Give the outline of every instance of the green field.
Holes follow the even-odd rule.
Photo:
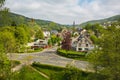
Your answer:
[[[12,74],[12,80],[49,80],[47,79],[41,75],[37,72],[33,70],[30,66],[24,66],[19,72],[15,72],[13,76]]]
[[[31,66],[33,67],[39,71],[49,76],[50,78],[50,80],[89,80],[88,77],[90,75],[92,74],[90,73],[81,71],[76,68],[72,67],[68,67],[64,68],[50,65],[43,64],[37,63],[35,63]]]

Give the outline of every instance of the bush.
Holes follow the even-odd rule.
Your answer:
[[[20,64],[20,61],[18,61],[12,60],[11,62],[11,66],[12,68]]]
[[[44,77],[36,71],[30,67],[28,66],[23,66],[22,69],[21,68],[19,72],[16,72],[12,73],[12,75],[11,79],[6,79],[9,80],[48,80],[48,79]],[[1,79],[0,78],[0,80],[1,80]]]
[[[41,68],[53,70],[60,71],[64,69],[66,69],[61,67],[49,65],[45,64],[42,64],[35,62],[31,65],[34,67],[41,67]]]
[[[50,65],[42,64],[34,62],[32,65],[34,68],[38,69],[39,72],[39,68],[42,69],[44,69],[40,71],[44,73],[49,73],[49,75],[48,75],[50,78],[50,80],[107,80],[107,76],[103,75],[102,75],[98,73],[85,72],[78,69],[72,66],[69,65],[68,64],[66,68],[59,67]],[[46,68],[47,70],[48,71],[45,70]]]
[[[70,51],[59,49],[58,48],[57,52],[59,55],[64,56],[70,58],[85,58],[85,54],[87,53],[83,52]]]
[[[37,69],[40,70],[38,69],[42,69],[40,71],[44,73],[46,73],[46,72],[51,74],[47,75],[50,77],[50,80],[89,80],[87,79],[89,76],[90,75],[93,73],[84,72],[74,67],[69,65],[65,68],[55,66],[43,64],[37,63],[33,63],[32,66]],[[46,69],[48,70],[43,70]]]
[[[28,53],[39,52],[43,50],[43,48],[39,48],[34,50],[32,49],[30,49],[26,52]]]

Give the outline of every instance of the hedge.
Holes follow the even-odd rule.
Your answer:
[[[35,62],[31,65],[34,67],[38,67],[46,69],[54,70],[59,71],[66,69],[66,68],[61,67],[57,66],[55,66],[44,64],[40,64],[39,62]]]
[[[73,51],[69,51],[61,49],[58,49],[57,51],[57,55],[58,54],[62,56],[64,56],[70,58],[81,58],[85,57],[85,54],[87,53],[83,52],[79,52]]]

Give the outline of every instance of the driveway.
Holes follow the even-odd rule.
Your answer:
[[[91,65],[86,61],[81,61],[67,58],[63,57],[60,56],[56,54],[56,52],[57,48],[52,48],[50,49],[46,49],[41,52],[33,53],[28,53],[20,54],[12,53],[14,54],[9,54],[9,59],[13,60],[17,60],[22,62],[20,63],[29,64],[30,64],[34,62],[40,62],[41,64],[45,64],[57,66],[64,67],[68,64],[69,64],[78,68],[85,71],[92,71],[92,68],[91,70],[89,65]]]

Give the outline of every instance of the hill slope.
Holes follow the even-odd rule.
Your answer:
[[[22,25],[20,24],[32,25],[34,23],[38,25],[43,28],[50,30],[56,29],[54,30],[59,30],[63,27],[67,27],[70,25],[63,25],[56,23],[52,21],[43,20],[39,19],[35,19],[23,16],[24,15],[17,14],[10,12],[8,17],[10,18],[9,23],[9,25]],[[0,23],[1,26],[3,24],[1,23]]]
[[[100,23],[101,24],[111,21],[111,22],[120,20],[120,15],[115,15],[117,16],[113,16],[108,18],[97,20],[88,21],[81,24],[80,25],[81,27],[86,25],[87,24],[93,24]]]
[[[13,13],[11,13],[9,14],[11,19],[12,19],[12,21],[17,23],[18,24],[27,24],[29,22],[33,21],[37,23],[37,24],[41,26],[46,25],[47,25],[53,21],[51,21],[50,21],[38,19],[29,18],[22,15],[17,14]],[[55,22],[53,22],[53,23],[54,23]],[[56,24],[57,24],[57,23],[56,22]]]

